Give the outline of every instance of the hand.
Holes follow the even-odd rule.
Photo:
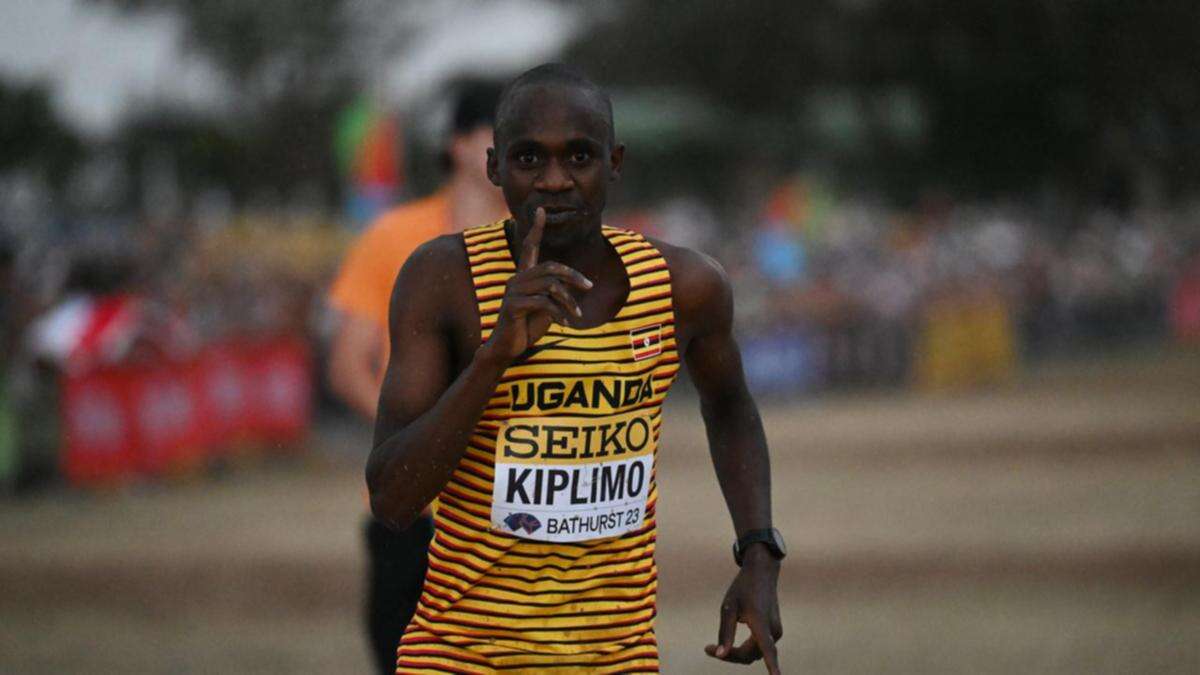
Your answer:
[[[709,656],[733,663],[748,664],[763,658],[769,674],[776,675],[780,674],[776,644],[782,633],[776,589],[779,564],[761,545],[751,547],[747,552],[743,566],[729,588],[721,605],[720,622],[717,644],[706,645],[705,651]],[[738,622],[748,624],[751,635],[737,647],[733,646]]]
[[[538,263],[539,250],[546,219],[545,210],[539,207],[535,212],[533,226],[524,238],[516,267],[517,271],[507,282],[496,327],[488,341],[488,346],[496,357],[509,362],[534,345],[548,330],[551,323],[555,322],[569,326],[571,322],[582,317],[581,308],[567,288],[571,285],[583,292],[592,288],[593,283],[577,271],[565,265],[555,262]]]

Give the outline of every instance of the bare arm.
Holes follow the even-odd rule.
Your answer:
[[[378,400],[374,446],[367,461],[366,474],[372,512],[380,520],[400,529],[408,527],[445,485],[466,448],[468,438],[502,373],[505,365],[477,354],[458,375],[454,373],[453,343],[448,337],[455,321],[455,311],[474,299],[468,295],[470,285],[462,243],[451,237],[442,237],[418,248],[403,267],[395,283],[389,316],[391,352]],[[430,284],[431,279],[442,279],[449,268],[459,276],[445,284]]]
[[[350,313],[342,313],[339,325],[331,347],[327,372],[331,388],[342,401],[361,416],[369,420],[374,419],[379,399],[386,333],[373,321]]]
[[[465,452],[470,435],[508,365],[546,332],[552,321],[565,322],[577,307],[563,287],[564,280],[580,285],[587,283],[580,274],[555,263],[536,264],[544,217],[539,208],[539,220],[524,243],[517,273],[509,279],[495,330],[458,373],[454,374],[454,331],[478,331],[478,317],[461,239],[455,236],[442,237],[419,248],[403,267],[394,288],[390,318],[391,353],[379,401],[374,445],[365,472],[374,516],[395,527],[406,528],[446,485]],[[463,316],[474,317],[474,327],[464,327]]]
[[[758,410],[746,386],[740,353],[733,335],[733,294],[723,269],[709,257],[683,249],[674,249],[670,258],[677,318],[686,341],[684,359],[698,392],[714,468],[738,538],[751,530],[772,528],[769,454]],[[718,643],[705,648],[709,655],[728,661],[748,664],[762,657],[770,673],[779,673],[775,642],[782,634],[776,591],[779,563],[763,545],[749,546],[741,569],[722,601]],[[738,646],[732,646],[738,622],[748,624],[752,636]]]
[[[723,271],[715,263],[706,261],[711,270],[695,283],[700,288],[690,293],[691,297],[702,299],[704,308],[685,352],[686,365],[698,392],[712,460],[737,536],[741,536],[750,530],[771,528],[770,464],[766,441],[758,411],[745,382],[740,352],[732,333],[733,313],[732,293]]]

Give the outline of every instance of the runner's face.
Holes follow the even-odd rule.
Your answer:
[[[496,148],[489,151],[489,178],[501,188],[510,211],[525,230],[532,224],[534,211],[539,207],[546,209],[546,226],[543,237],[543,246],[560,249],[583,239],[600,225],[609,183],[618,177],[624,147],[613,146],[607,118],[598,103],[584,91],[569,87],[532,85],[518,92],[502,135],[498,134]]]

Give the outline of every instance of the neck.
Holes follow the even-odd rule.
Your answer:
[[[479,181],[463,172],[454,172],[448,184],[451,203],[451,222],[456,231],[477,225],[493,222],[506,216],[507,210],[501,191],[489,183],[481,185]]]

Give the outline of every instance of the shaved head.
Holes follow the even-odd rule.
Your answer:
[[[560,63],[549,63],[532,68],[519,76],[507,85],[501,93],[495,116],[494,144],[499,147],[509,138],[513,127],[522,117],[529,97],[525,95],[536,89],[570,89],[583,94],[595,108],[607,126],[607,140],[610,145],[615,142],[612,105],[608,95],[579,69]]]
[[[602,212],[606,203],[609,184],[619,178],[625,147],[614,140],[612,107],[608,97],[597,85],[573,67],[549,63],[526,72],[506,86],[498,103],[492,148],[487,149],[489,179],[502,189],[508,208],[525,233],[531,227],[537,208],[545,209],[545,232],[542,242],[547,249],[561,250],[600,234]]]

